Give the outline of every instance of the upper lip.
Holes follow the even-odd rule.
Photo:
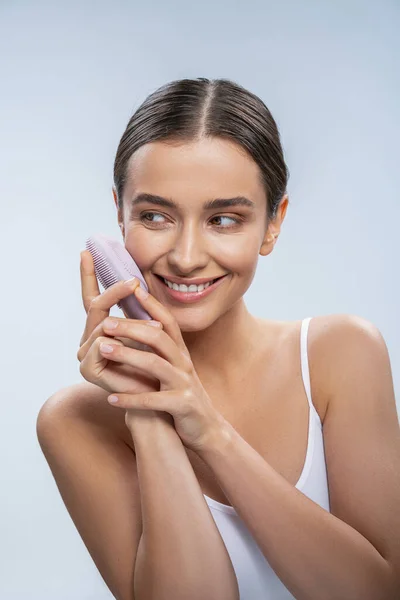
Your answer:
[[[170,276],[166,276],[158,274],[155,275],[157,275],[172,282],[177,284],[181,284],[189,286],[194,284],[198,285],[212,281],[221,277],[227,274],[224,274],[219,276],[204,278],[190,279],[192,280],[186,279],[180,279],[176,277]]]

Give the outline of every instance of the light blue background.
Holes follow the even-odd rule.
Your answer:
[[[104,600],[112,597],[91,559],[64,506],[37,441],[34,424],[41,405],[55,390],[82,380],[76,355],[85,320],[80,294],[79,255],[89,234],[100,231],[120,238],[111,190],[113,163],[117,145],[131,114],[147,95],[166,82],[183,77],[231,78],[262,97],[278,123],[291,175],[288,188],[291,202],[276,248],[269,257],[260,257],[257,274],[245,298],[250,311],[260,317],[290,320],[330,313],[358,314],[374,323],[384,335],[391,359],[395,390],[400,390],[400,337],[398,264],[400,256],[399,163],[400,5],[395,1],[324,1],[182,2],[69,2],[2,2],[0,8],[0,175],[2,267],[3,271],[1,326],[2,401],[0,535],[0,597],[9,600]]]

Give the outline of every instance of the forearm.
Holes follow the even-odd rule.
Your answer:
[[[365,537],[346,523],[325,510],[292,485],[278,473],[231,427],[227,427],[221,432],[216,434],[208,447],[199,454],[212,470],[228,499],[246,525],[265,557],[284,584],[298,600],[331,600],[357,598],[365,600],[391,600],[397,597],[392,569],[388,563]]]
[[[134,586],[135,600],[194,600],[199,599],[237,600],[239,596],[236,577],[229,555],[205,500],[183,445],[175,430],[162,423],[155,423],[136,428],[133,433],[141,498],[143,530],[135,563]]]

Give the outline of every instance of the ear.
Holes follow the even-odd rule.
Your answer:
[[[124,230],[123,219],[121,212],[118,205],[118,198],[116,190],[114,186],[112,188],[113,198],[114,196],[114,202],[118,212],[118,223],[122,233],[123,238],[125,238]]]
[[[285,194],[282,199],[279,205],[275,219],[271,220],[267,228],[259,253],[264,256],[271,253],[275,245],[277,239],[280,233],[281,227],[285,217],[289,201],[288,194]]]

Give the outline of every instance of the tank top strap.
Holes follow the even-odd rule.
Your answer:
[[[317,421],[321,424],[320,418],[318,413],[312,401],[310,377],[309,367],[308,352],[308,335],[309,325],[312,317],[308,317],[303,320],[301,326],[300,344],[301,362],[301,368],[304,387],[305,389],[310,410],[310,422],[311,420],[311,415],[314,415],[317,419]]]

